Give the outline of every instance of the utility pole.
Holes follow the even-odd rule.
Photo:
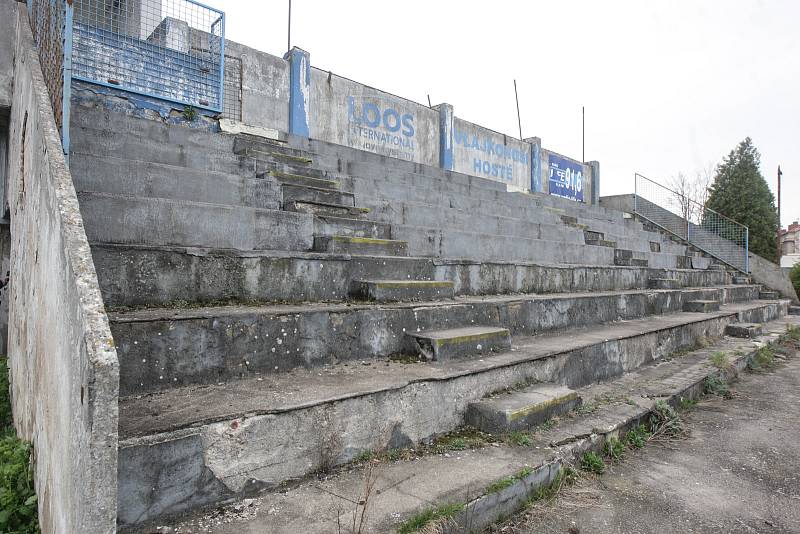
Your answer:
[[[585,110],[585,106],[582,106],[582,162],[586,163],[585,162]]]
[[[516,104],[517,114],[518,118],[519,136],[521,142],[523,140],[521,127],[521,123],[519,107],[519,102],[518,97],[516,80],[514,78],[514,85]]]
[[[287,43],[287,51],[291,50],[291,19],[292,5],[292,1],[290,0],[288,2],[288,20]]]
[[[778,220],[777,243],[777,261],[780,266],[780,259],[782,254],[781,237],[781,182],[782,172],[779,164],[778,166],[777,175],[778,184],[777,189],[777,200]]]

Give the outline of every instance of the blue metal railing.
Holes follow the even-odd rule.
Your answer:
[[[72,50],[73,78],[176,103],[218,112],[222,111],[224,92],[224,41],[225,21],[223,12],[192,0],[74,0],[74,42]]]

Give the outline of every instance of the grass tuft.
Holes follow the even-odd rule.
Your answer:
[[[411,534],[418,531],[427,525],[436,521],[451,518],[464,509],[464,505],[457,503],[448,503],[434,507],[430,507],[413,516],[399,526],[397,530],[398,534]]]
[[[624,456],[625,450],[625,444],[617,438],[611,437],[604,443],[603,449],[603,453],[609,460],[613,461],[617,461],[621,460]]]
[[[603,474],[606,469],[606,465],[600,456],[593,452],[586,452],[581,459],[580,466],[582,470],[597,474]]]
[[[713,375],[705,378],[703,385],[703,390],[705,394],[720,396],[724,398],[731,398],[732,395],[728,383],[723,378]]]

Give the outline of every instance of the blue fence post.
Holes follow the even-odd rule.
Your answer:
[[[309,117],[310,83],[310,53],[294,46],[284,57],[290,63],[290,92],[289,115],[289,134],[310,138]]]
[[[591,179],[590,183],[591,191],[590,201],[592,205],[599,205],[599,194],[600,172],[600,165],[599,161],[590,161],[586,163],[591,168]]]
[[[532,137],[524,139],[525,142],[529,143],[531,148],[530,159],[531,162],[530,169],[531,174],[530,179],[530,188],[531,192],[543,192],[541,170],[541,139],[537,137]]]
[[[68,1],[63,4],[65,9],[64,18],[63,41],[62,48],[63,53],[62,108],[62,145],[67,163],[69,163],[70,133],[71,98],[72,62],[73,11],[73,2]]]
[[[438,110],[439,114],[439,128],[440,138],[439,163],[441,168],[447,170],[454,170],[454,110],[452,105],[445,103],[433,106],[433,110]]]

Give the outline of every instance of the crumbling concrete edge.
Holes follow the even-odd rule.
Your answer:
[[[647,420],[653,412],[653,408],[640,407],[639,412],[605,429],[595,429],[591,435],[577,436],[573,440],[559,446],[552,458],[536,467],[527,475],[517,480],[509,486],[496,492],[480,496],[463,504],[462,510],[452,518],[442,524],[441,529],[444,534],[458,534],[464,532],[481,532],[489,526],[522,510],[530,500],[539,491],[547,488],[555,482],[565,466],[577,465],[585,452],[601,453],[606,442],[612,438],[619,439],[628,431]],[[704,395],[704,383],[707,378],[716,377],[730,384],[750,364],[761,347],[775,345],[782,337],[783,333],[769,333],[757,338],[763,343],[757,347],[731,361],[729,368],[721,370],[710,368],[708,373],[696,380],[681,392],[657,398],[676,408],[683,399],[694,400]]]
[[[31,31],[25,4],[17,4],[17,45],[14,70],[14,91],[9,142],[9,190],[12,244],[10,341],[9,345],[14,421],[19,436],[33,442],[34,476],[41,529],[43,533],[83,532],[116,533],[119,365],[73,183],[63,152],[60,136]]]

